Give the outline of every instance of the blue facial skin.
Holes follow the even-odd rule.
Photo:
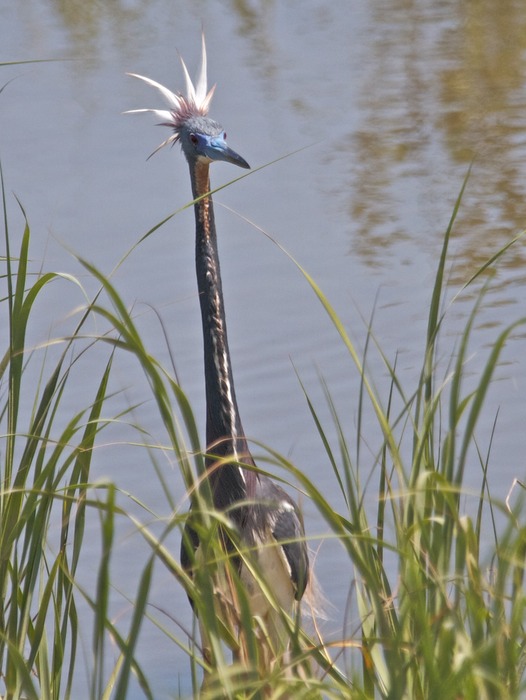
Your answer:
[[[249,164],[238,154],[227,145],[224,132],[217,135],[213,136],[198,133],[194,133],[191,138],[196,148],[197,153],[213,161],[225,161],[243,168],[250,168]]]

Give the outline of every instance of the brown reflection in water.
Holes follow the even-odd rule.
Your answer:
[[[470,188],[471,193],[461,211],[464,260],[479,265],[513,234],[526,227],[526,67],[524,53],[526,42],[526,16],[523,3],[510,1],[496,3],[491,0],[459,2],[460,20],[458,29],[443,36],[442,49],[445,55],[455,56],[454,65],[441,69],[440,76],[442,110],[437,117],[437,125],[444,133],[449,154],[455,162],[466,163],[474,157],[474,176]],[[510,276],[515,268],[524,281],[525,245],[517,245],[505,262]]]
[[[525,68],[526,14],[521,0],[472,0],[465,2],[385,2],[375,8],[370,54],[364,69],[365,77],[361,93],[362,124],[352,137],[351,147],[353,166],[350,214],[357,228],[354,244],[361,255],[372,263],[376,255],[405,236],[418,237],[420,242],[441,237],[455,196],[472,158],[475,165],[455,228],[457,259],[452,281],[463,281],[516,233],[526,227],[526,72]],[[507,254],[506,265],[511,276],[525,280],[525,245],[518,244]],[[416,211],[406,213],[412,205]]]

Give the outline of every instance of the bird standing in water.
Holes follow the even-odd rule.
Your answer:
[[[226,325],[213,205],[210,193],[209,167],[213,161],[224,161],[248,169],[248,163],[227,145],[225,132],[221,126],[207,116],[215,86],[208,91],[205,41],[203,36],[201,69],[194,87],[185,64],[181,58],[186,85],[186,95],[175,93],[151,79],[135,74],[131,74],[157,89],[167,103],[168,109],[144,109],[131,111],[152,113],[173,132],[158,148],[179,142],[189,166],[196,222],[196,272],[202,320],[206,395],[206,464],[214,508],[227,512],[239,535],[240,542],[253,551],[257,568],[280,607],[289,615],[303,595],[309,580],[309,563],[303,524],[295,502],[282,488],[256,469],[243,429],[236,399]],[[238,558],[240,577],[248,594],[251,613],[263,621],[274,660],[286,651],[283,633],[282,615],[275,610],[242,558]],[[181,550],[181,563],[190,574],[199,557],[199,538],[195,530],[187,528]],[[203,639],[203,650],[205,657],[211,653]]]

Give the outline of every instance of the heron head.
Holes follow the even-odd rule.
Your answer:
[[[250,168],[249,164],[238,154],[228,146],[226,139],[226,133],[220,124],[206,117],[195,117],[187,120],[179,132],[179,138],[182,149],[188,161],[203,159],[209,162],[218,161],[225,161],[244,168]]]
[[[154,153],[166,145],[180,141],[182,149],[189,163],[203,159],[209,162],[221,160],[246,168],[250,167],[244,159],[226,144],[226,134],[221,126],[207,116],[211,100],[215,90],[215,84],[208,92],[206,70],[207,65],[204,35],[202,35],[202,56],[201,67],[195,85],[190,78],[186,65],[181,57],[186,84],[186,96],[174,93],[163,85],[141,75],[130,73],[129,75],[140,79],[159,90],[168,105],[169,109],[144,109],[130,110],[126,113],[152,112],[161,120],[160,125],[170,127],[173,133],[157,147]]]

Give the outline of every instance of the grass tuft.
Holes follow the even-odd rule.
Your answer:
[[[300,617],[284,618],[292,653],[263,677],[258,649],[268,630],[251,616],[247,595],[234,562],[242,559],[273,604],[272,586],[263,580],[252,552],[240,542],[227,515],[212,509],[199,433],[192,409],[174,374],[149,351],[134,318],[111,280],[86,261],[80,261],[88,277],[100,287],[69,337],[37,351],[28,344],[35,308],[53,283],[83,288],[73,276],[55,273],[33,275],[30,270],[30,227],[27,218],[15,253],[0,168],[5,234],[0,310],[6,320],[6,346],[0,352],[0,594],[0,696],[7,698],[75,698],[81,683],[91,699],[154,697],[154,680],[139,656],[140,641],[145,620],[163,633],[169,651],[185,653],[194,695],[209,700],[220,698],[374,698],[420,700],[519,698],[525,694],[524,571],[526,532],[523,515],[524,488],[518,478],[506,503],[493,498],[488,488],[493,434],[486,455],[477,441],[477,429],[506,342],[526,321],[523,317],[496,335],[479,376],[466,383],[465,368],[485,290],[481,291],[448,362],[445,380],[437,350],[444,320],[452,305],[445,306],[445,274],[449,243],[469,174],[464,182],[445,235],[430,301],[427,329],[422,345],[422,366],[415,386],[405,387],[397,366],[382,350],[371,321],[366,324],[365,350],[360,353],[325,295],[309,274],[296,263],[349,353],[349,372],[356,372],[360,385],[356,434],[348,435],[348,418],[339,414],[326,383],[322,383],[330,418],[328,422],[302,386],[314,425],[345,506],[340,513],[318,485],[283,456],[260,444],[260,467],[287,484],[297,483],[325,521],[328,538],[337,539],[355,575],[349,583],[349,629],[339,640],[326,641],[315,622],[313,635],[306,634]],[[143,463],[148,463],[172,509],[169,519],[158,520],[137,494],[127,492],[124,504],[118,484],[93,480],[94,450],[108,426],[123,419],[127,409],[111,417],[111,373],[123,354],[133,357],[147,381],[150,403],[167,440],[162,448],[181,473],[187,500],[178,503],[158,468],[146,429],[132,421]],[[123,522],[133,529],[145,546],[134,595],[125,600],[132,612],[127,621],[115,619],[112,609],[117,532]],[[212,652],[203,658],[197,627],[175,630],[149,600],[157,567],[169,571],[179,605],[190,595]],[[193,581],[187,576],[173,550],[174,533],[180,540],[188,517],[203,546],[203,561]],[[98,380],[75,413],[68,409],[64,399],[97,347],[106,349]],[[100,551],[91,588],[82,578],[88,531],[98,537]],[[373,351],[382,359],[389,381],[379,389],[367,370]],[[521,239],[519,235],[472,274],[465,286],[471,285]],[[84,331],[87,319],[96,319],[105,329],[94,337]],[[217,532],[228,530],[235,551],[225,552]],[[466,473],[472,484],[474,468],[480,471],[480,487],[466,487]],[[217,576],[225,582],[223,599],[212,584]],[[379,439],[373,444],[368,433],[372,421]],[[146,233],[137,245],[164,224],[168,218]],[[208,680],[200,692],[204,669]]]

